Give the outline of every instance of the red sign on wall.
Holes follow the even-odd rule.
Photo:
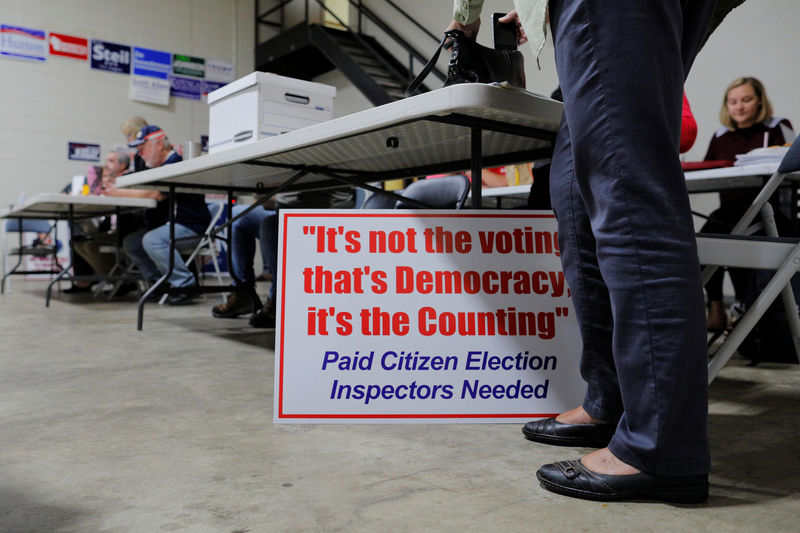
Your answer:
[[[51,32],[49,34],[49,51],[51,55],[68,57],[85,61],[88,59],[88,40],[89,39]]]

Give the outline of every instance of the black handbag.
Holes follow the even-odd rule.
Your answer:
[[[451,30],[446,32],[435,53],[408,87],[406,91],[406,96],[410,96],[416,91],[435,65],[443,48],[447,49],[452,51],[444,87],[460,83],[480,83],[507,82],[515,87],[525,88],[524,60],[522,53],[517,50],[497,50],[483,46],[465,36],[461,30]]]

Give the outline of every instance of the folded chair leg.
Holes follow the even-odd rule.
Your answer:
[[[795,350],[795,354],[800,362],[800,315],[792,286],[790,281],[781,292],[782,300],[784,307],[793,341],[793,345]],[[766,234],[771,237],[779,237],[773,207],[767,202],[762,208],[761,214]]]
[[[710,384],[752,330],[771,304],[788,285],[793,275],[800,270],[800,243],[792,249],[792,251],[759,295],[745,314],[741,317],[736,326],[713,356],[708,367],[708,383]],[[796,348],[799,340],[795,335],[794,341]]]

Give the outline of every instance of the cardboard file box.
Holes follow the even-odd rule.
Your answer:
[[[209,112],[209,154],[315,124],[333,118],[333,103],[336,87],[262,72],[254,72],[208,94]]]

